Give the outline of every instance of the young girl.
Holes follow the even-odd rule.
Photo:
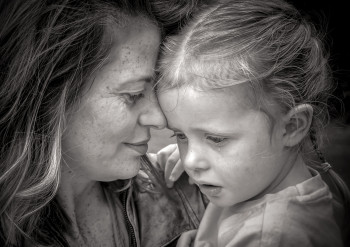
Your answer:
[[[174,131],[185,171],[210,201],[195,237],[192,232],[183,235],[177,246],[188,246],[193,239],[195,246],[342,246],[341,228],[343,228],[344,211],[335,200],[316,168],[333,177],[347,202],[348,190],[323,157],[318,148],[319,133],[327,119],[327,100],[332,88],[329,68],[322,43],[313,25],[305,20],[293,6],[281,0],[260,1],[256,0],[233,0],[215,4],[200,11],[178,36],[167,40],[160,66],[160,78],[158,84],[158,96],[161,107],[167,119],[169,129]],[[306,155],[317,153],[321,161],[318,165]]]

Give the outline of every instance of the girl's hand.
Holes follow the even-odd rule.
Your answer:
[[[170,144],[164,148],[159,151],[156,155],[157,155],[157,161],[161,168],[164,172],[165,180],[166,183],[169,188],[173,187],[174,182],[179,178],[184,171],[181,161],[177,144]]]
[[[197,231],[198,230],[189,230],[191,231],[184,232],[180,237],[177,243],[176,247],[189,247],[193,246],[195,238]]]

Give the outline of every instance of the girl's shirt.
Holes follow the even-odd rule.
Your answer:
[[[211,203],[209,203],[198,230],[194,245],[195,247],[228,246],[263,247],[304,246],[330,246],[335,247],[342,246],[341,232],[334,218],[332,203],[332,195],[318,172],[310,168],[313,177],[299,184],[287,188],[275,194],[267,194],[261,198],[245,202],[226,208],[221,208]]]

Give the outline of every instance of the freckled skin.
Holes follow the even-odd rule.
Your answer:
[[[60,204],[72,221],[72,233],[67,238],[72,246],[115,246],[115,241],[119,241],[114,235],[112,222],[113,218],[113,213],[109,207],[99,181],[112,181],[132,178],[138,173],[140,166],[140,157],[145,151],[131,148],[130,144],[150,140],[150,128],[163,128],[166,122],[157,102],[153,89],[153,82],[148,80],[154,75],[154,68],[158,54],[160,39],[160,33],[157,27],[140,17],[130,17],[129,22],[122,28],[116,28],[112,34],[113,44],[107,62],[94,76],[86,88],[79,105],[67,117],[67,123],[62,139],[62,153],[61,178],[57,198]],[[118,219],[118,231],[127,232],[124,219]],[[134,101],[131,95],[142,95]]]
[[[147,139],[150,135],[149,129],[152,123],[148,126],[142,126],[139,122],[140,114],[149,110],[160,111],[151,89],[153,85],[147,85],[147,95],[135,105],[128,105],[123,97],[118,94],[118,90],[111,92],[119,83],[143,75],[153,75],[160,39],[158,31],[153,25],[148,28],[132,25],[124,29],[126,35],[122,35],[116,31],[117,36],[109,58],[108,64],[98,71],[93,80],[92,86],[83,96],[81,106],[68,117],[67,127],[63,137],[63,156],[66,163],[75,173],[92,180],[107,181],[118,179],[125,179],[135,176],[139,169],[139,163],[140,154],[126,147],[123,143],[132,143]],[[124,45],[116,45],[121,43]]]

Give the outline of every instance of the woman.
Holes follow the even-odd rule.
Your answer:
[[[59,1],[39,0],[19,1],[1,2],[0,29],[1,51],[0,124],[1,145],[0,162],[0,246],[166,246],[171,244],[182,232],[197,227],[204,208],[200,194],[187,186],[186,179],[172,190],[165,193],[158,189],[162,182],[148,182],[160,177],[144,156],[150,136],[150,128],[164,128],[165,120],[153,92],[154,69],[161,37],[159,20],[168,20],[164,28],[171,27],[182,21],[179,17],[189,15],[189,10],[195,5],[193,1],[181,7],[174,5],[165,12],[161,1],[110,1],[106,0],[86,1],[63,0]],[[140,171],[141,157],[143,161],[143,176],[133,179]]]

